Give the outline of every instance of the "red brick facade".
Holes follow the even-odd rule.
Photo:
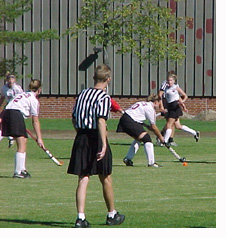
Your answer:
[[[40,100],[41,107],[40,108],[40,115],[39,113],[40,118],[71,118],[71,113],[74,105],[75,99],[75,97],[41,97]],[[215,110],[216,112],[216,98],[200,98],[196,97],[194,98],[190,98],[186,101],[186,105],[189,111],[189,114],[194,115],[196,115],[202,111],[204,111],[208,109]],[[144,100],[144,98],[128,98],[122,97],[124,98],[112,98],[120,105],[122,109],[126,109],[127,108],[134,103],[138,101]],[[111,117],[114,118],[118,118],[120,117],[120,113],[111,113]]]

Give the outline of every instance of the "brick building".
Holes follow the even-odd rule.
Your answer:
[[[152,0],[158,4],[169,7],[178,16],[188,17],[187,23],[187,27],[178,30],[174,36],[179,41],[184,42],[186,48],[185,52],[186,58],[179,64],[166,61],[153,65],[146,62],[142,68],[137,59],[131,55],[117,55],[115,47],[109,47],[108,54],[109,64],[113,71],[113,80],[108,89],[108,93],[125,109],[130,105],[136,101],[144,99],[149,93],[157,93],[162,81],[166,79],[167,72],[171,70],[175,70],[178,76],[178,81],[182,89],[188,94],[189,98],[186,104],[190,114],[195,115],[201,111],[208,109],[216,110],[216,33],[215,21],[216,13],[216,0],[184,0],[178,1],[170,0],[166,1],[160,0]],[[85,36],[81,36],[76,40],[72,40],[68,37],[62,37],[58,40],[45,41],[26,44],[22,46],[17,44],[10,44],[6,46],[0,46],[0,57],[11,58],[14,51],[19,55],[25,54],[28,58],[27,65],[16,70],[24,77],[17,82],[26,90],[30,80],[26,76],[31,74],[35,78],[41,79],[43,84],[42,94],[40,100],[41,105],[40,118],[70,118],[73,105],[76,97],[81,90],[93,85],[93,74],[94,66],[102,63],[103,56],[101,51],[96,62],[85,71],[79,70],[79,66],[84,59],[93,53],[93,47]],[[38,1],[34,0],[32,11],[28,12],[21,17],[17,19],[15,23],[5,23],[4,28],[12,31],[16,30],[29,31],[45,30],[50,28],[55,29],[61,34],[69,27],[75,23],[80,15],[82,0],[42,0]],[[112,112],[112,117],[118,117],[118,114]]]

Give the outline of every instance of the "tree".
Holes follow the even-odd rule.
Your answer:
[[[185,46],[181,43],[176,42],[174,37],[175,33],[180,26],[182,19],[175,16],[175,15],[170,8],[159,6],[151,0],[96,0],[83,0],[84,4],[81,9],[81,15],[75,25],[67,30],[66,34],[70,34],[72,38],[78,38],[80,34],[86,34],[93,45],[101,44],[105,50],[106,50],[109,45],[117,47],[117,53],[123,54],[130,53],[138,57],[141,63],[146,60],[153,62],[161,61],[167,58],[170,60],[177,61],[182,59],[185,57],[184,52]]]
[[[57,39],[59,38],[55,30],[52,29],[41,32],[35,32],[15,31],[11,32],[4,29],[3,24],[7,22],[14,23],[17,18],[27,12],[31,10],[33,0],[0,0],[0,45],[4,45],[12,43],[19,43],[24,44],[30,42],[38,41],[42,40]],[[16,74],[15,69],[17,64],[22,65],[26,64],[26,56],[19,57],[15,52],[13,59],[0,59],[0,76],[5,76],[6,70]]]

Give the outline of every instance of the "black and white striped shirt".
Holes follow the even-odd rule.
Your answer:
[[[98,118],[103,118],[107,120],[111,106],[111,103],[110,96],[106,94],[107,93],[102,90],[93,88],[87,88],[89,89],[84,89],[79,95],[76,101],[73,111],[72,116],[75,120],[75,127],[79,129],[97,129],[97,126]]]

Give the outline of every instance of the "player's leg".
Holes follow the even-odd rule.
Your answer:
[[[127,154],[123,160],[124,163],[128,166],[133,166],[133,162],[132,160],[135,155],[139,149],[140,145],[140,142],[138,140],[134,140],[131,144],[129,150]]]
[[[15,154],[15,161],[14,178],[29,178],[31,177],[29,173],[26,170],[26,150],[27,138],[26,138],[23,136],[19,137],[17,137],[15,138],[17,145],[17,152]]]
[[[8,144],[8,148],[11,148],[14,144],[14,138],[12,136],[8,136],[8,142],[9,140]]]
[[[172,131],[171,136],[170,136],[168,141],[171,147],[172,146],[177,146],[177,145],[174,141],[175,127],[174,123],[172,126]]]
[[[99,178],[102,184],[103,192],[103,194],[107,208],[108,211],[106,223],[108,225],[118,225],[122,223],[124,221],[125,217],[125,216],[120,214],[115,210],[114,201],[114,195],[113,191],[112,180],[111,175],[103,176],[105,175],[99,175]]]
[[[0,131],[0,141],[3,139],[2,132],[1,128]]]
[[[76,199],[77,215],[77,219],[75,223],[75,227],[78,228],[82,228],[89,227],[90,224],[88,222],[85,218],[85,206],[87,189],[89,181],[89,176],[79,176],[78,179],[78,183],[76,191]]]
[[[172,128],[175,122],[175,119],[173,118],[168,118],[167,121],[167,127],[164,138],[164,139],[167,144],[172,133]]]
[[[154,150],[154,146],[151,139],[150,135],[146,132],[142,132],[144,133],[141,133],[138,139],[142,141],[144,144],[144,150],[147,158],[148,166],[157,167],[163,167],[161,166],[156,163],[155,162]]]
[[[198,131],[196,131],[192,129],[187,126],[183,125],[180,124],[180,122],[179,118],[178,118],[175,123],[176,128],[184,131],[185,132],[189,133],[193,135],[197,143],[200,137],[200,132]]]

